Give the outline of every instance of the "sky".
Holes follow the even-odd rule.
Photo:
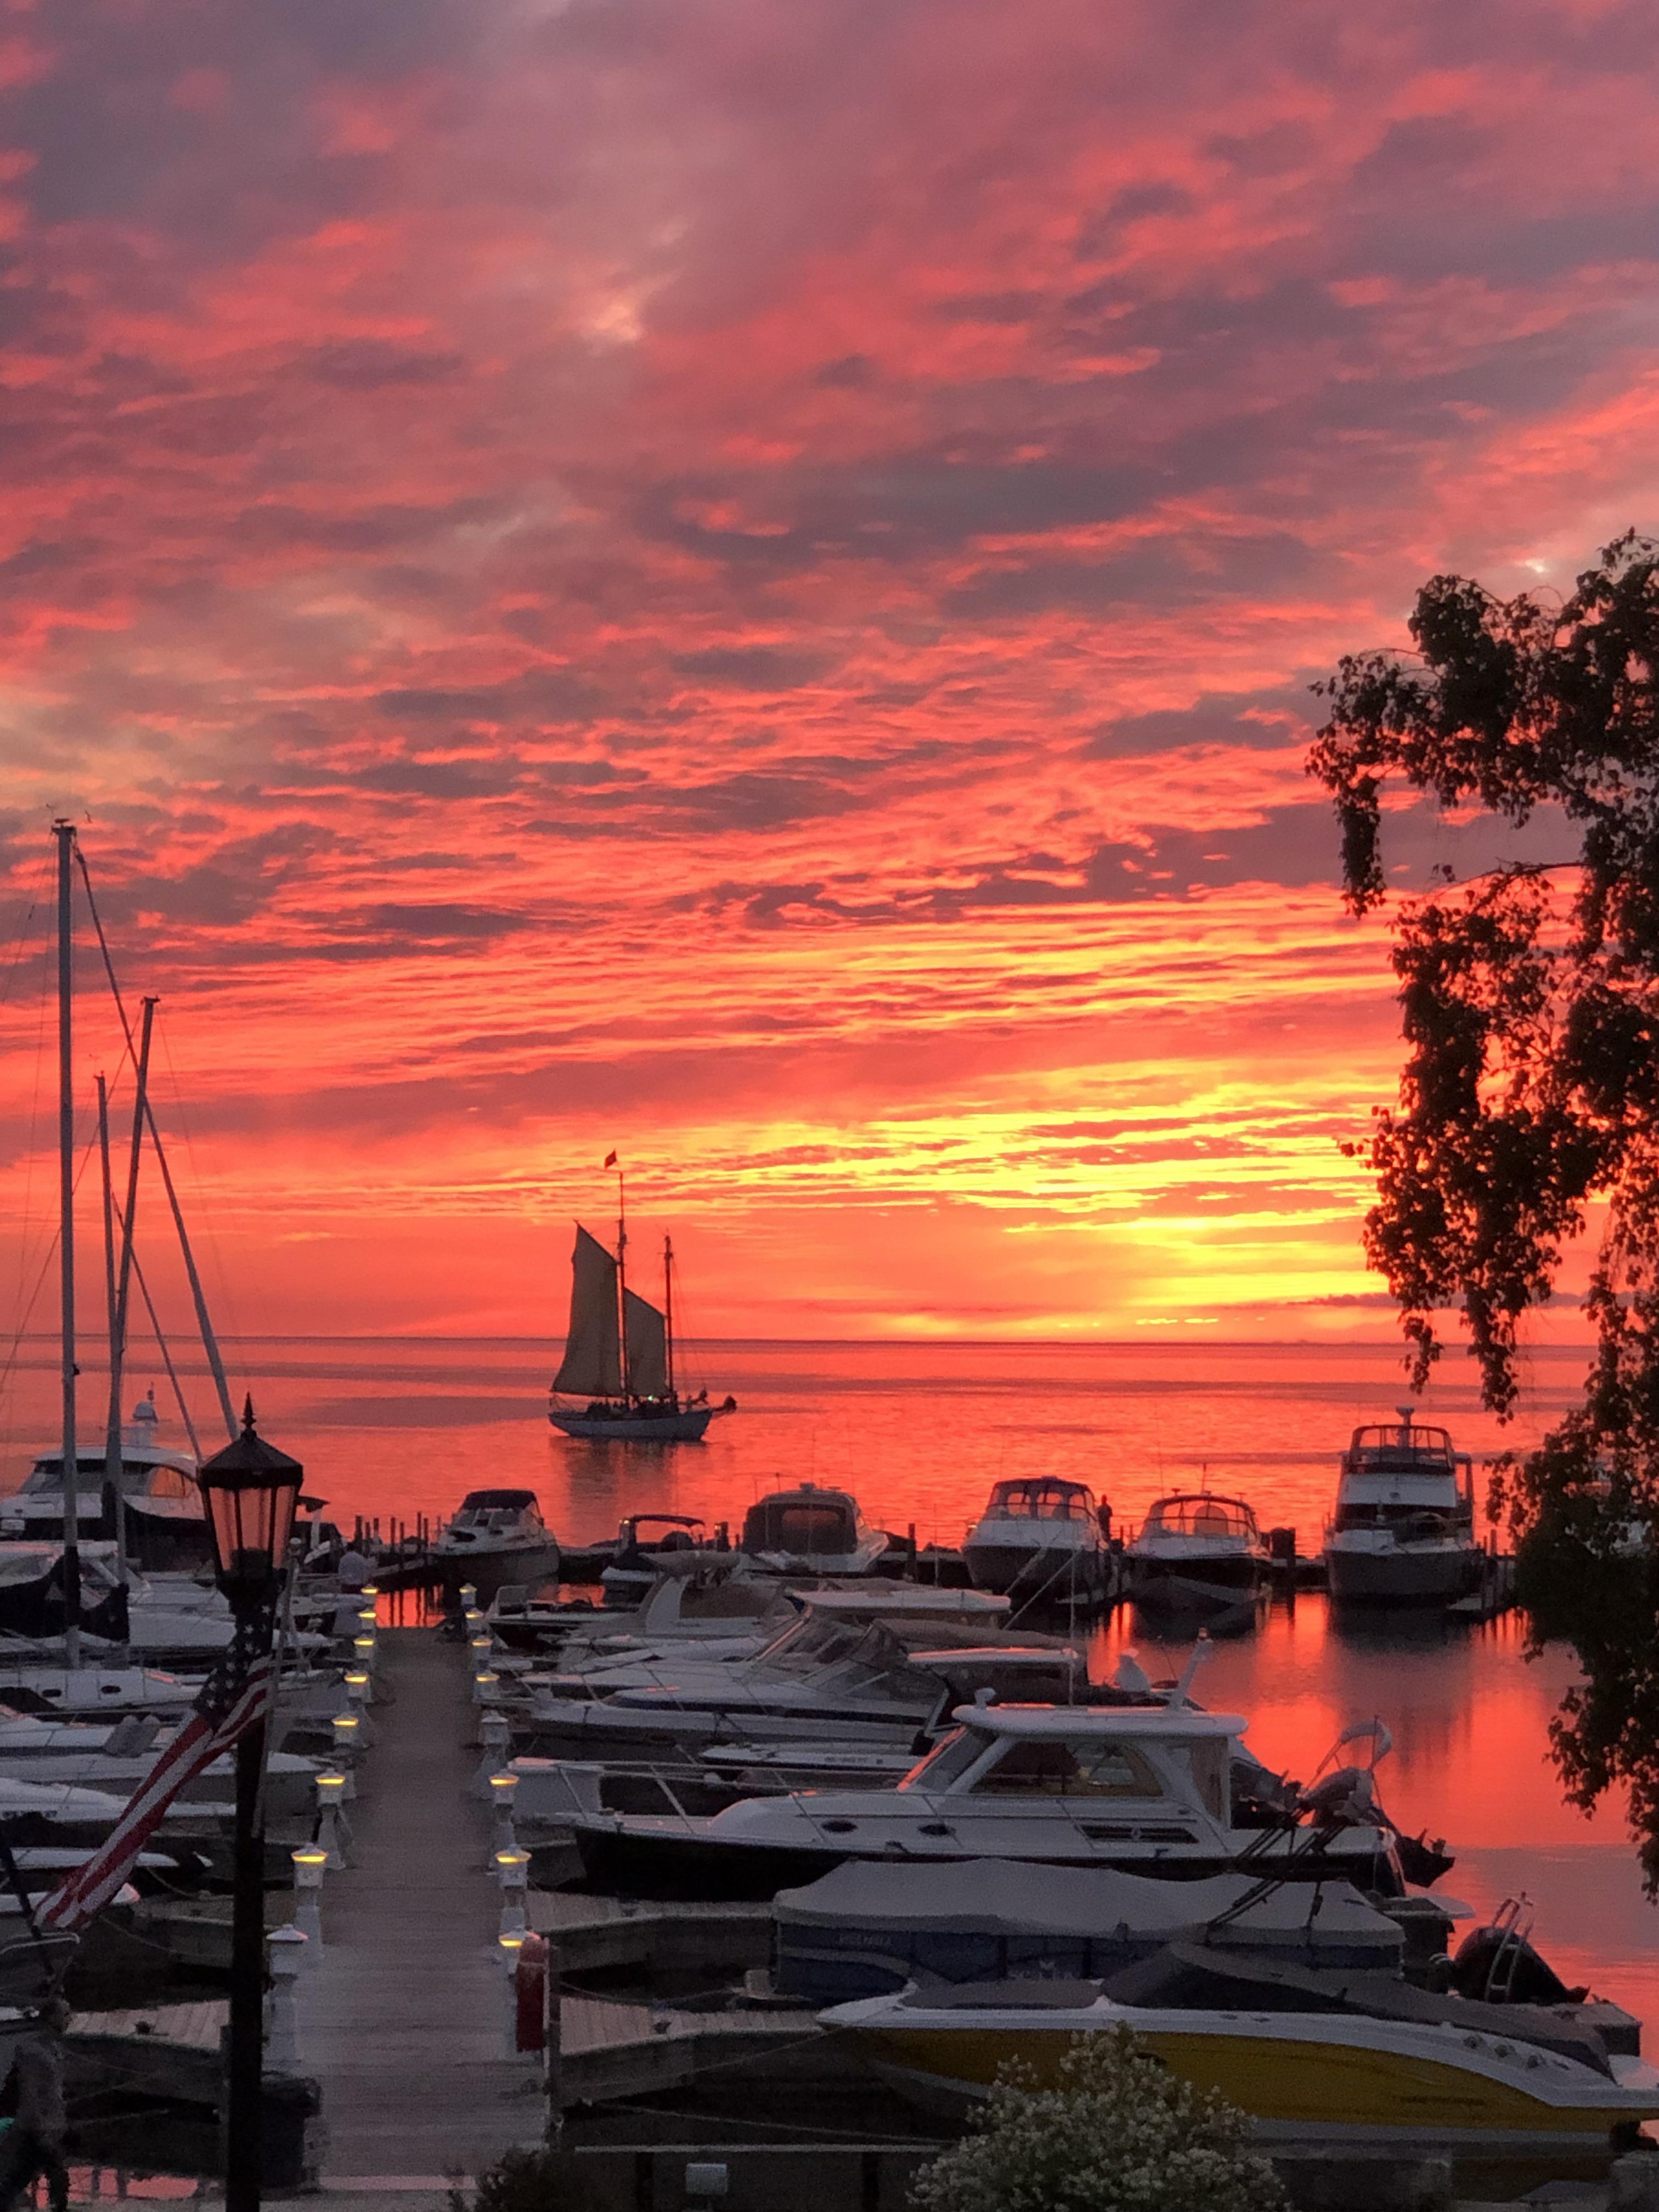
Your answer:
[[[1024,0],[4,0],[0,10],[0,1277],[32,1325],[50,1325],[52,1091],[43,927],[53,815],[76,821],[126,993],[160,994],[157,1096],[224,1325],[244,1329],[557,1334],[573,1215],[605,1224],[620,1152],[641,1254],[673,1227],[694,1329],[775,1335],[1387,1334],[1388,1301],[1358,1253],[1365,1180],[1340,1148],[1393,1094],[1398,1054],[1387,920],[1343,916],[1328,805],[1304,774],[1319,678],[1344,651],[1401,642],[1414,587],[1438,569],[1558,590],[1621,529],[1659,524],[1659,68],[1646,6]],[[1395,884],[1551,843],[1405,810],[1388,823]],[[130,1094],[82,917],[81,1142],[97,1067]]]

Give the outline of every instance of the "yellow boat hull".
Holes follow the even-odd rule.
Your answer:
[[[1131,2025],[1146,2048],[1196,2089],[1218,2091],[1252,2117],[1263,2140],[1378,2143],[1407,2140],[1489,2152],[1606,2145],[1613,2133],[1659,2116],[1659,2076],[1638,2063],[1624,2065],[1620,2080],[1607,2079],[1583,2064],[1495,2039],[1348,2018],[1255,2016],[1176,2027],[1166,2015],[1100,2021],[904,2025],[898,2018],[847,2026],[869,2063],[932,2100],[981,2097],[1009,2060],[1019,2060],[1042,2087],[1053,2087],[1073,2036],[1081,2029]]]

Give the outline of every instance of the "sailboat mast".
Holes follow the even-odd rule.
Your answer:
[[[619,1351],[623,1398],[625,1403],[632,1395],[627,1323],[626,1293],[626,1247],[624,1170],[617,1164],[618,1205],[617,1256],[617,1312]]]
[[[672,1255],[671,1238],[665,1235],[664,1242],[665,1329],[666,1359],[666,1389],[671,1403],[675,1396],[674,1351],[672,1304]]]
[[[72,1020],[73,964],[72,872],[76,831],[71,823],[60,819],[52,825],[58,845],[58,936],[60,1219],[60,1303],[62,1388],[61,1453],[64,1513],[63,1570],[66,1666],[78,1668],[80,1655],[80,1584],[78,1545],[78,1448],[76,1429],[74,1204],[73,1042]]]

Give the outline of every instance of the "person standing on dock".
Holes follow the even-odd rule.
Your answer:
[[[0,2149],[0,2212],[15,2212],[43,2173],[49,2185],[51,2212],[66,2212],[69,2185],[64,2154],[66,2117],[64,2089],[62,2039],[71,2015],[63,1998],[52,1996],[41,2007],[37,2030],[17,2046],[13,2068],[18,2087],[17,2113]]]

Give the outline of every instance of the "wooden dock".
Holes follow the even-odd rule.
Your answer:
[[[298,2009],[302,2066],[321,2082],[328,2143],[325,2164],[331,2176],[428,2176],[478,2172],[514,2143],[541,2141],[545,2112],[538,2062],[505,2052],[506,1983],[495,1943],[501,1898],[485,1869],[489,1814],[467,1795],[477,1761],[463,1656],[427,1629],[381,1629],[379,1667],[387,1697],[374,1711],[377,1736],[351,1815],[353,1864],[326,1877],[322,1908],[325,1944],[321,1959],[302,1976]]]

